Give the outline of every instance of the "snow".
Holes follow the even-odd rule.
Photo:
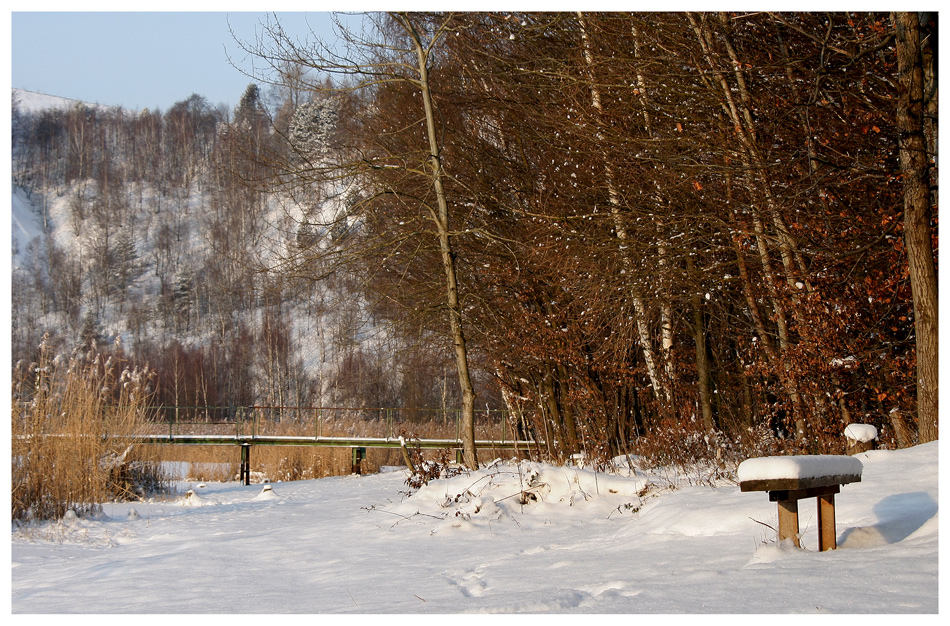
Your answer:
[[[835,501],[839,550],[817,553],[814,512],[802,501],[803,550],[776,543],[777,510],[763,493],[741,493],[733,482],[712,479],[698,470],[688,473],[619,469],[612,473],[537,463],[496,462],[478,471],[431,482],[407,498],[406,471],[273,484],[180,483],[177,496],[130,503],[105,503],[103,517],[12,528],[12,613],[936,613],[938,608],[938,447],[936,442],[907,449],[862,452],[863,482],[845,485]]]
[[[88,103],[77,100],[35,92],[17,88],[12,88],[12,98],[21,113],[37,113],[46,110],[68,110],[78,105],[106,110],[114,108],[92,103]]]
[[[860,460],[854,456],[836,455],[800,455],[796,456],[778,456],[755,458],[744,461],[738,467],[737,474],[740,481],[813,478],[822,476],[861,475],[863,466]]]
[[[40,218],[35,212],[29,200],[21,189],[14,189],[12,195],[12,224],[13,268],[23,267],[27,263],[29,256],[30,245],[40,246],[43,238],[43,231]]]
[[[859,442],[869,442],[877,439],[878,434],[877,429],[873,425],[852,423],[847,426],[844,431],[845,437],[851,440]]]

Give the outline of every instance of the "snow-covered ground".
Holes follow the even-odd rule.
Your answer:
[[[764,493],[741,493],[736,485],[697,486],[699,476],[621,471],[613,474],[530,463],[499,463],[478,472],[436,481],[406,498],[405,471],[268,485],[181,483],[179,494],[169,500],[105,505],[102,520],[76,519],[12,532],[12,612],[17,613],[569,613],[937,613],[938,604],[938,445],[934,443],[897,451],[874,451],[858,455],[863,465],[863,482],[845,485],[837,498],[838,551],[817,552],[813,500],[801,502],[802,550],[775,543],[777,510]]]

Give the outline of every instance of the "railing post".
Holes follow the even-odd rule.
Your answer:
[[[366,457],[366,447],[351,447],[351,474],[362,475],[362,462]]]
[[[240,471],[241,475],[241,480],[246,487],[250,484],[250,444],[245,442],[241,444],[241,467]]]

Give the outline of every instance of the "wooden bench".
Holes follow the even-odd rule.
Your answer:
[[[804,455],[792,456],[764,457],[746,460],[738,468],[740,491],[768,491],[770,501],[778,502],[779,540],[791,539],[797,547],[801,547],[799,534],[798,501],[805,498],[816,497],[818,501],[818,551],[836,550],[835,511],[834,495],[840,491],[841,485],[861,481],[863,466],[856,457],[841,455]]]

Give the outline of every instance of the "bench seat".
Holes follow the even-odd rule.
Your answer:
[[[834,494],[838,493],[841,485],[861,481],[863,466],[858,458],[842,455],[800,455],[796,456],[778,456],[749,459],[740,464],[737,472],[741,492],[768,491],[770,501],[779,503],[779,540],[790,539],[800,547],[798,521],[798,500],[811,497],[818,498],[819,551],[835,549]]]
[[[825,484],[843,484],[860,481],[863,468],[861,461],[854,457],[843,455],[799,455],[795,456],[776,456],[748,459],[740,464],[737,472],[740,484],[747,483],[751,485],[773,481],[780,481],[790,484],[796,482],[803,486],[788,486],[780,488],[804,488],[818,485],[821,481]],[[834,477],[844,477],[844,482],[835,482]],[[765,490],[769,489],[754,489],[750,487],[743,491]]]

